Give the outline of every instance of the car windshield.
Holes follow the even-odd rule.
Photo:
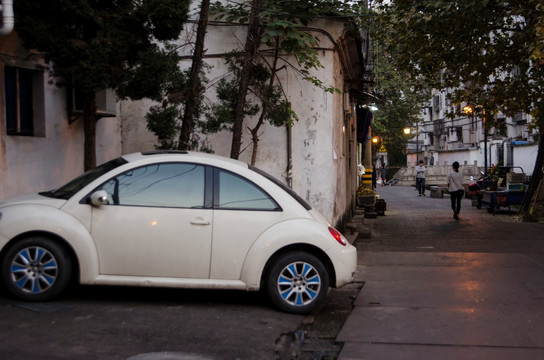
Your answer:
[[[66,184],[57,189],[40,193],[40,195],[61,199],[68,199],[84,187],[99,177],[117,167],[128,162],[122,158],[116,158],[84,173]]]
[[[310,205],[294,191],[290,188],[288,187],[276,178],[262,170],[253,166],[249,165],[249,169],[250,169],[256,172],[265,177],[280,187],[290,195],[302,205],[308,211],[312,209],[311,205]]]

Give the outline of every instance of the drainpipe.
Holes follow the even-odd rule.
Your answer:
[[[286,125],[287,135],[287,161],[286,178],[288,187],[292,189],[293,185],[293,179],[292,158],[292,131],[290,126]]]
[[[0,7],[0,11],[2,12],[2,18],[3,24],[0,30],[0,36],[7,35],[13,31],[14,25],[13,0],[2,0]]]

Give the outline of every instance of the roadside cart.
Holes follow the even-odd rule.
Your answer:
[[[525,196],[526,184],[510,184],[507,189],[500,190],[494,191],[486,190],[482,191],[482,206],[487,207],[488,211],[494,215],[497,209],[504,208],[508,208],[509,214],[511,214],[511,205],[521,205]]]

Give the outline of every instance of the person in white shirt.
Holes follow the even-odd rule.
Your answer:
[[[426,168],[425,168],[423,160],[420,160],[418,165],[415,167],[416,173],[416,187],[419,193],[419,196],[425,196],[425,176]]]
[[[453,217],[455,220],[459,220],[459,215],[461,204],[461,200],[463,196],[464,192],[463,179],[463,175],[459,171],[459,164],[456,160],[452,165],[453,171],[450,172],[447,178],[448,188],[450,194],[451,200],[451,206],[454,213]]]

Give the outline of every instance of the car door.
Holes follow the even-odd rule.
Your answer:
[[[256,184],[243,177],[228,171],[215,168],[214,173],[214,206],[213,243],[210,278],[217,279],[234,280],[240,278],[241,270],[245,260],[247,253],[254,242],[265,230],[284,219],[284,213],[275,200]]]
[[[100,187],[108,193],[108,205],[93,208],[91,231],[98,250],[101,275],[115,275],[161,277],[205,278],[209,276],[213,212],[205,206],[205,167],[197,164],[183,163],[160,163],[133,169],[111,179]]]

